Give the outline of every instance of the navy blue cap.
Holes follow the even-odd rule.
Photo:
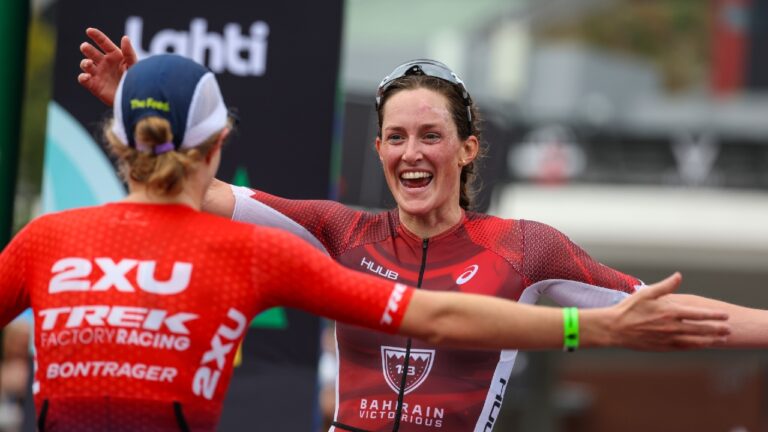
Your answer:
[[[115,120],[113,130],[119,139],[131,147],[135,148],[134,131],[136,124],[142,119],[149,116],[155,116],[167,119],[172,127],[174,149],[193,147],[201,143],[213,133],[226,126],[226,109],[218,85],[212,72],[205,67],[188,58],[173,54],[163,54],[149,57],[138,62],[125,73],[118,87],[114,107]]]

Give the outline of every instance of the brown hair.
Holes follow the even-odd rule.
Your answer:
[[[141,144],[147,150],[139,150],[128,146],[117,138],[111,130],[113,119],[108,120],[103,129],[109,152],[117,159],[120,175],[124,181],[131,180],[145,185],[149,193],[171,197],[179,194],[183,187],[183,183],[195,163],[204,159],[216,145],[220,131],[214,134],[202,143],[192,148],[166,152],[158,155],[154,155],[154,147],[174,140],[170,123],[166,119],[159,117],[145,117],[136,124],[134,135],[134,141]]]
[[[466,210],[472,209],[474,197],[480,189],[480,183],[475,163],[485,155],[486,149],[482,142],[481,137],[480,119],[477,108],[474,102],[470,103],[471,122],[469,121],[467,109],[462,93],[458,86],[439,78],[425,75],[406,75],[395,80],[389,85],[382,95],[377,109],[378,123],[378,136],[381,137],[382,133],[383,115],[384,107],[391,96],[401,91],[425,88],[436,92],[444,96],[448,101],[449,108],[460,139],[465,140],[474,135],[480,144],[476,159],[463,167],[460,178],[460,206]]]

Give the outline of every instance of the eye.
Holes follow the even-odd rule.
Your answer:
[[[398,144],[404,141],[404,136],[401,134],[397,133],[394,133],[387,135],[386,139],[387,143],[392,144]]]
[[[424,133],[423,139],[425,142],[432,143],[438,142],[441,138],[441,136],[437,133],[433,132],[429,132],[425,134]]]

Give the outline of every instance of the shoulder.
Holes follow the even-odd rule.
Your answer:
[[[499,230],[501,231],[516,228],[520,221],[516,219],[506,219],[495,216],[477,212],[467,211],[466,216],[465,226],[475,229],[495,230]]]
[[[481,213],[467,212],[464,225],[465,235],[475,244],[501,257],[519,271],[522,257],[523,241],[520,221],[516,219],[505,219]]]
[[[481,213],[467,212],[464,227],[467,233],[474,242],[493,248],[516,247],[521,239],[521,221],[516,219],[505,219]]]
[[[32,219],[29,223],[25,225],[24,230],[46,230],[55,229],[58,227],[65,227],[72,224],[83,225],[95,217],[100,217],[104,211],[104,206],[93,206],[66,210],[40,215]]]
[[[556,228],[548,224],[536,221],[524,219],[520,221],[521,230],[524,237],[525,236],[527,240],[531,240],[542,241],[567,238],[567,236]]]
[[[303,219],[309,217],[317,218],[323,220],[341,219],[346,220],[352,218],[366,217],[373,214],[364,210],[350,207],[342,203],[336,201],[325,199],[291,199],[275,196],[263,191],[244,188],[239,188],[234,193],[236,197],[247,197],[262,203],[294,219]]]
[[[228,218],[214,214],[199,212],[193,215],[194,223],[206,226],[211,230],[215,230],[222,238],[227,237],[248,236],[255,231],[264,227],[243,221],[232,220]]]
[[[466,235],[475,243],[504,257],[507,261],[519,264],[532,249],[551,252],[554,248],[570,243],[567,237],[558,230],[547,224],[535,221],[520,219],[505,219],[480,213],[467,212],[465,224]]]
[[[99,207],[89,207],[44,214],[34,218],[25,225],[14,236],[7,248],[17,252],[24,250],[38,251],[41,245],[48,246],[73,237],[89,230],[89,222],[94,214],[99,212]]]

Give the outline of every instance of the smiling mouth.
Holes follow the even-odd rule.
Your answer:
[[[404,172],[400,174],[400,180],[401,184],[407,188],[421,188],[429,185],[432,180],[433,176],[431,173],[425,172],[418,172],[411,171],[409,172]]]

